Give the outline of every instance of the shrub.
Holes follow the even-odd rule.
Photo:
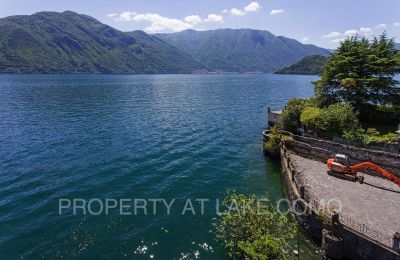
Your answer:
[[[311,130],[321,135],[330,137],[335,136],[341,136],[347,131],[359,128],[359,122],[356,113],[351,105],[338,103],[322,109],[315,107],[308,107],[304,108],[300,116],[300,120],[302,124],[307,128],[305,129]]]
[[[398,134],[394,133],[383,134],[383,135],[377,130],[374,128],[369,128],[365,130],[361,128],[356,128],[358,129],[354,129],[346,131],[343,136],[347,139],[350,143],[358,145],[380,144],[382,144],[389,143],[397,138],[398,138]]]
[[[262,207],[259,206],[256,195],[247,196],[243,194],[235,194],[231,193],[226,196],[222,203],[225,208],[232,209],[232,205],[235,205],[235,209],[221,215],[219,219],[215,224],[217,238],[224,243],[230,257],[236,259],[275,259],[283,256],[283,250],[288,246],[288,242],[294,237],[295,231],[295,225],[289,221],[287,217],[278,213],[274,208],[267,195],[262,197]]]
[[[279,152],[279,145],[281,140],[281,136],[282,136],[280,132],[281,132],[282,128],[281,124],[278,123],[273,126],[269,135],[269,139],[268,140],[265,144],[265,150],[269,152],[271,154],[278,154]]]
[[[367,137],[363,128],[354,128],[356,129],[352,129],[344,131],[343,137],[352,144],[355,145],[363,145],[367,143]]]
[[[339,103],[332,105],[327,108],[323,109],[320,115],[321,116],[323,132],[329,135],[334,135],[341,136],[345,133],[343,132],[358,128],[359,127],[358,114],[354,110],[352,106],[347,104]]]
[[[307,129],[317,132],[321,131],[322,127],[321,116],[321,112],[322,110],[316,107],[307,107],[305,108],[304,108],[300,116],[300,121],[303,126]]]
[[[368,144],[372,144],[387,143],[394,141],[397,137],[398,139],[398,134],[394,133],[389,133],[381,135],[378,131],[378,135],[371,135],[373,136],[368,135]]]
[[[264,234],[266,235],[261,235],[261,237],[254,241],[248,242],[239,242],[239,248],[243,251],[245,259],[274,259],[281,254],[282,249],[280,243],[279,238],[277,238],[268,234]]]
[[[308,99],[289,99],[287,103],[280,119],[280,123],[281,123],[283,130],[288,131],[295,133],[300,125],[301,125],[300,118],[301,113],[304,108],[312,103],[312,100]]]

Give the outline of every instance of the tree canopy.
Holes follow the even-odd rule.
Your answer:
[[[287,216],[279,213],[274,207],[267,195],[260,197],[254,195],[235,194],[230,192],[223,201],[222,205],[228,211],[223,213],[214,225],[217,238],[224,243],[229,255],[231,259],[278,259],[285,258],[284,248],[288,248],[289,243],[294,236],[295,232],[295,224],[289,220]]]
[[[397,85],[400,83],[393,77],[400,72],[400,52],[396,49],[393,39],[390,39],[383,33],[380,37],[369,40],[365,37],[353,36],[343,41],[338,48],[327,61],[320,79],[315,83],[316,89],[316,97],[321,106],[327,106],[339,102],[349,103],[359,110],[368,105],[396,105],[400,104],[400,89]]]

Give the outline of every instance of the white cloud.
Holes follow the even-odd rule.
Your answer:
[[[365,35],[369,35],[372,31],[372,29],[368,27],[361,27],[359,30],[361,34]]]
[[[333,31],[335,32],[332,32],[328,34],[322,36],[322,38],[335,38],[340,36],[342,34],[338,32]]]
[[[301,39],[301,42],[306,42],[310,40],[310,38],[308,37],[303,37],[305,38]]]
[[[400,22],[394,22],[393,25],[395,27],[399,27],[400,26]]]
[[[232,8],[230,10],[226,9],[222,10],[222,13],[229,13],[234,16],[242,16],[247,14],[248,13],[252,12],[256,12],[260,10],[261,9],[261,5],[257,2],[251,2],[251,3],[244,7],[244,9]]]
[[[334,39],[329,42],[335,43],[338,43],[343,41],[347,38],[337,38],[339,39]]]
[[[384,23],[380,24],[379,24],[374,27],[378,29],[381,28],[387,28],[387,25]]]
[[[251,3],[247,5],[244,9],[245,12],[256,12],[260,10],[261,9],[261,5],[257,2],[251,2]]]
[[[113,18],[111,17],[115,17],[119,14],[117,13],[109,13],[111,14],[107,14],[107,16]]]
[[[372,28],[368,27],[362,27],[358,30],[354,29],[351,29],[347,30],[342,34],[338,32],[332,32],[328,34],[322,36],[322,38],[330,39],[334,39],[329,42],[331,42],[336,43],[341,41],[348,37],[358,34],[366,36],[372,34],[373,30]],[[382,24],[377,26],[382,27],[383,27]],[[341,36],[343,37],[339,38],[337,38]]]
[[[190,24],[194,25],[198,24],[202,22],[201,18],[197,15],[189,15],[191,16],[186,16],[184,19],[185,22]]]
[[[116,20],[121,21],[132,21],[132,17],[133,17],[138,13],[134,12],[127,11],[122,13],[116,18]]]
[[[270,13],[270,15],[274,15],[277,14],[285,12],[284,11],[284,9],[278,9],[276,10],[272,10]]]
[[[241,10],[236,8],[233,8],[229,10],[229,13],[232,15],[237,16],[241,16],[245,15],[245,12]]]
[[[205,21],[210,22],[221,22],[223,21],[223,17],[221,15],[215,14],[210,14],[207,16],[207,20],[206,18]]]
[[[358,33],[358,31],[354,29],[349,29],[351,30],[346,30],[343,35],[346,36],[352,36]]]
[[[164,17],[158,14],[154,13],[147,13],[141,14],[134,12],[127,11],[122,13],[117,16],[114,16],[116,20],[120,21],[139,22],[150,22],[150,26],[144,29],[151,32],[159,32],[163,31],[168,30],[176,32],[192,28],[193,26],[192,24],[176,19]]]

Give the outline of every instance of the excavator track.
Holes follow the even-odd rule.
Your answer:
[[[356,182],[358,180],[356,176],[349,174],[340,173],[333,171],[328,171],[328,175],[335,176],[335,177],[351,181]]]

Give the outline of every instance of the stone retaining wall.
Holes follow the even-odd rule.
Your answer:
[[[392,153],[388,152],[357,147],[334,142],[325,140],[295,135],[289,132],[283,132],[283,134],[292,137],[293,140],[284,141],[287,148],[292,150],[299,154],[300,156],[323,162],[339,153],[348,155],[352,165],[367,161],[371,162],[380,166],[400,178],[400,153]],[[367,173],[373,175],[383,177],[372,171],[364,171]],[[267,130],[264,134],[265,135],[269,134]]]
[[[323,250],[326,256],[333,259],[379,259],[388,260],[395,259],[400,260],[400,254],[391,248],[367,237],[348,226],[340,222],[340,215],[333,213],[327,213],[316,210],[316,201],[312,201],[305,194],[304,186],[297,182],[296,177],[299,173],[290,161],[285,143],[282,143],[280,149],[282,172],[287,194],[291,201],[302,201],[296,204],[296,209],[301,212],[305,209],[311,213],[306,214],[296,215],[296,219],[300,224],[311,236],[315,242],[320,243]],[[299,150],[304,148],[297,147]],[[315,154],[313,156],[319,156]]]

